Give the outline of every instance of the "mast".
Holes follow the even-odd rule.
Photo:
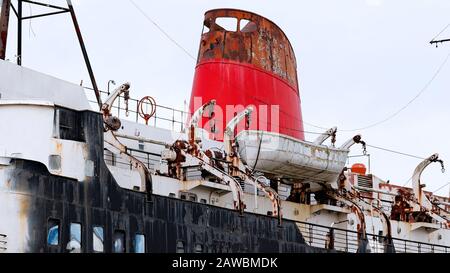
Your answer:
[[[102,103],[100,94],[96,81],[91,65],[87,52],[83,39],[81,32],[73,6],[71,0],[67,0],[67,2],[72,19],[75,29],[80,45],[83,55],[85,62],[91,81],[92,86],[94,90],[98,104],[100,109],[102,109]]]
[[[22,18],[23,10],[22,8],[23,6],[22,0],[18,0],[17,3],[18,7],[17,8],[17,16],[18,20],[17,27],[17,63],[20,67],[22,64],[22,27],[23,17]]]
[[[5,60],[6,54],[6,50],[8,31],[9,22],[10,6],[10,0],[4,0],[1,2],[0,19],[0,59]]]
[[[22,24],[24,20],[27,20],[60,14],[65,13],[70,13],[78,39],[83,55],[84,59],[96,97],[100,110],[102,105],[100,94],[93,71],[81,33],[73,6],[71,0],[66,0],[68,8],[44,3],[30,0],[17,0],[17,8],[12,4],[10,0],[0,0],[1,8],[2,6],[0,17],[0,59],[5,59],[6,53],[9,21],[10,9],[12,9],[17,18],[18,23],[17,34],[17,65],[22,65]],[[23,2],[33,5],[41,6],[54,10],[50,12],[23,17]]]

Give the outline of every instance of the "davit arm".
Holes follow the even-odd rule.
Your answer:
[[[105,125],[105,130],[104,141],[111,146],[114,151],[110,151],[120,154],[129,161],[133,169],[137,170],[141,177],[141,185],[140,190],[144,192],[150,193],[152,190],[152,184],[151,175],[145,164],[128,153],[126,146],[120,143],[115,134],[116,131],[120,129],[121,125],[120,119],[112,116],[111,112],[114,101],[123,93],[125,98],[126,104],[126,110],[128,113],[128,103],[129,95],[130,83],[126,83],[115,89],[102,106],[103,117]]]

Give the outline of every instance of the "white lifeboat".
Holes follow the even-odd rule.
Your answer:
[[[323,142],[332,135],[336,133],[337,128],[332,128],[322,135],[314,142],[309,142],[272,132],[247,130],[243,131],[236,136],[236,141],[238,145],[238,150],[242,161],[250,168],[276,177],[296,180],[296,182],[305,182],[326,183],[331,184],[337,181],[347,162],[350,147],[356,143],[366,144],[361,139],[360,135],[354,137],[339,148],[332,147],[324,145]]]

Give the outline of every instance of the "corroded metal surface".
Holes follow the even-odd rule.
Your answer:
[[[200,126],[211,134],[210,138],[215,140],[222,141],[226,126],[235,115],[249,106],[254,106],[255,114],[255,120],[250,127],[255,130],[274,132],[304,140],[303,123],[299,87],[297,76],[297,63],[293,49],[287,37],[279,27],[268,19],[250,12],[231,9],[219,9],[206,12],[205,16],[203,33],[201,39],[197,65],[193,85],[190,104],[190,112],[193,113],[207,101],[216,100],[217,104],[215,116],[211,119],[203,118]],[[236,134],[242,130],[239,125]]]
[[[283,221],[281,228],[278,221],[275,217],[247,214],[243,218],[235,211],[208,205],[123,189],[119,187],[103,160],[103,123],[101,115],[91,112],[79,112],[82,123],[81,131],[89,148],[88,153],[89,159],[95,162],[94,176],[87,178],[83,183],[72,179],[51,175],[42,163],[20,160],[12,161],[11,182],[8,190],[9,194],[20,193],[30,198],[23,206],[27,221],[26,232],[33,235],[26,243],[26,252],[67,252],[66,245],[70,240],[69,223],[80,223],[82,227],[81,252],[93,252],[93,226],[100,226],[104,228],[104,252],[113,252],[113,233],[118,230],[126,231],[125,249],[128,253],[133,251],[133,234],[146,234],[146,251],[154,253],[177,252],[177,242],[184,242],[184,252],[194,252],[196,246],[200,244],[205,252],[328,252],[328,250],[311,247],[306,244],[295,223],[291,221]],[[61,224],[60,243],[54,246],[47,244],[47,219],[59,219]]]
[[[293,49],[288,39],[284,33],[276,24],[265,18],[256,14],[245,11],[230,9],[219,9],[208,11],[205,15],[204,26],[210,30],[202,35],[198,63],[208,60],[215,59],[225,59],[251,64],[266,71],[271,72],[289,82],[289,84],[298,89],[297,70],[297,63]],[[230,31],[220,25],[218,18],[235,18],[237,23],[235,31]]]

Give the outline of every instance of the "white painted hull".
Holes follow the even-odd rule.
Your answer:
[[[286,136],[274,133],[258,131],[242,131],[236,138],[239,148],[240,157],[248,166],[262,172],[285,178],[291,178],[308,182],[332,183],[336,182],[346,163],[348,156],[349,150],[344,150],[333,148],[323,145],[316,145],[312,143],[303,141]]]

